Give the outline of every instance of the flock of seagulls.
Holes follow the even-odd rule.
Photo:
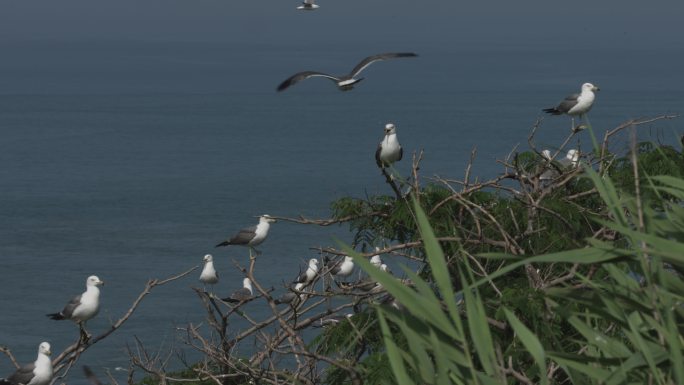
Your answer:
[[[305,297],[302,290],[319,276],[326,274],[339,278],[349,277],[354,269],[353,259],[347,255],[340,259],[335,260],[324,258],[323,268],[319,270],[319,262],[315,257],[309,260],[307,268],[297,276],[287,292],[275,300],[275,304],[290,304]],[[79,326],[82,338],[89,338],[84,326],[86,322],[96,316],[99,310],[100,287],[105,283],[94,275],[86,279],[86,291],[70,300],[60,312],[46,315],[54,320],[71,320]],[[285,80],[277,87],[277,91],[283,91],[301,81],[314,77],[322,77],[333,81],[341,91],[348,91],[365,78],[358,77],[363,70],[375,62],[398,58],[418,57],[416,53],[409,52],[387,53],[369,56],[360,61],[348,74],[337,76],[315,71],[305,71],[294,74]],[[37,359],[32,363],[23,366],[7,378],[0,380],[0,385],[49,385],[53,376],[53,366],[50,358],[51,352],[49,342],[43,342],[39,345]],[[579,116],[580,120],[584,120],[591,109],[599,88],[590,83],[583,83],[580,93],[569,95],[556,106],[542,111],[554,115],[568,114],[572,119],[572,132],[580,130],[582,126],[575,126],[575,117]],[[249,247],[251,251],[266,240],[271,224],[277,221],[269,215],[261,215],[257,225],[240,230],[235,234],[214,247],[237,245]],[[402,159],[403,150],[398,140],[396,126],[392,123],[386,123],[384,130],[384,136],[378,146],[375,155],[377,165],[382,169],[389,167]],[[203,259],[204,264],[199,279],[205,285],[215,285],[219,280],[219,276],[214,266],[212,255],[206,254]],[[254,294],[251,279],[243,278],[243,287],[222,300],[231,303],[242,303],[253,298]],[[368,277],[353,283],[341,282],[339,287],[355,287],[367,291],[380,291],[382,286]],[[579,151],[572,149],[558,162],[564,167],[576,167],[579,159]],[[350,318],[352,314],[330,316],[321,320],[320,326],[333,325]],[[372,265],[391,274],[378,253],[371,258]],[[312,0],[304,0],[297,10],[314,10],[320,7]],[[552,179],[559,174],[553,170],[547,170],[540,178],[544,180]],[[400,306],[393,298],[387,297],[386,302],[392,306]],[[551,162],[551,153],[547,149],[541,154]]]

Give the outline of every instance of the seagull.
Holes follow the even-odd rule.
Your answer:
[[[311,258],[309,261],[308,267],[305,272],[300,274],[294,282],[295,283],[308,283],[312,281],[316,277],[318,273],[318,265],[319,261],[315,258]]]
[[[208,254],[203,257],[204,266],[199,278],[202,283],[206,285],[207,284],[212,285],[217,283],[219,279],[218,274],[214,267],[213,260],[213,256],[210,254]]]
[[[305,283],[296,283],[294,286],[293,291],[291,290],[285,293],[279,298],[274,300],[274,304],[288,304],[292,303],[295,299],[300,298],[298,299],[302,300],[305,294],[299,294],[294,291],[301,291],[300,290],[304,287]]]
[[[575,149],[570,149],[567,153],[565,158],[558,160],[558,164],[564,169],[577,167],[579,160],[579,151]],[[544,181],[548,181],[554,179],[560,175],[559,170],[553,168],[549,168],[544,171],[540,176],[540,180]],[[550,151],[546,149],[542,151],[542,155],[545,159],[549,160],[553,160]]]
[[[356,83],[360,82],[364,78],[356,78],[364,69],[374,62],[389,59],[407,57],[415,57],[419,55],[413,53],[385,53],[366,57],[352,69],[351,73],[337,77],[323,73],[314,71],[306,71],[297,73],[284,81],[277,87],[277,91],[282,91],[300,81],[313,77],[324,77],[330,79],[335,82],[338,87],[342,91],[347,91],[352,89]]]
[[[27,364],[19,368],[10,376],[6,379],[0,379],[0,385],[17,385],[21,384],[26,385],[47,385],[51,382],[53,375],[53,366],[50,358],[51,352],[49,342],[43,342],[39,345],[37,358],[33,363]]]
[[[234,303],[240,303],[248,300],[252,298],[253,294],[253,288],[252,290],[251,280],[248,278],[243,278],[243,288],[240,289],[232,293],[230,297],[224,298],[223,301]]]
[[[544,112],[554,115],[566,114],[572,117],[572,128],[573,132],[579,131],[581,126],[576,127],[575,124],[574,117],[579,115],[581,120],[589,112],[595,99],[595,92],[599,91],[598,87],[590,83],[584,83],[581,87],[581,92],[578,94],[573,94],[569,95],[555,107],[551,108],[543,109]]]
[[[334,326],[345,320],[348,320],[355,314],[349,313],[341,315],[334,315],[327,317],[322,318],[319,320],[319,324],[314,324],[311,326],[316,327],[321,327]]]
[[[214,247],[218,247],[232,245],[238,245],[247,246],[251,248],[260,244],[266,239],[270,227],[270,223],[276,222],[277,220],[265,214],[259,217],[259,223],[255,226],[242,229],[236,234],[227,240],[220,243]]]
[[[384,130],[385,134],[384,138],[379,144],[375,153],[375,157],[378,167],[383,168],[388,166],[402,159],[403,154],[403,150],[397,139],[395,124],[387,123]]]
[[[61,312],[48,314],[46,315],[54,320],[63,320],[68,319],[76,322],[79,326],[84,337],[87,337],[87,334],[83,328],[84,323],[95,316],[99,310],[99,301],[100,291],[98,287],[104,285],[104,282],[100,280],[97,276],[93,275],[87,278],[86,283],[86,291],[80,295],[76,296],[65,306]]]
[[[308,11],[314,10],[319,8],[319,5],[314,4],[314,0],[304,0],[301,5],[296,8],[299,10],[310,10]]]
[[[382,261],[380,255],[381,254],[376,254],[371,257],[370,262],[373,266],[378,267],[379,267],[382,265]],[[381,249],[379,247],[375,247],[375,251],[377,252]]]
[[[354,267],[353,258],[349,256],[345,256],[342,261],[328,261],[326,264],[327,271],[329,271],[332,275],[336,276],[345,277],[349,276],[352,272]]]

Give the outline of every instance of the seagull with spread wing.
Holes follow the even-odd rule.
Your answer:
[[[322,77],[327,78],[335,82],[339,89],[343,91],[347,91],[352,89],[356,83],[357,83],[364,79],[356,77],[367,67],[374,62],[379,61],[397,58],[410,57],[415,57],[419,55],[412,53],[385,53],[367,57],[355,66],[349,74],[338,76],[333,76],[325,73],[314,71],[306,71],[295,74],[284,81],[277,87],[277,91],[282,91],[295,84],[303,80],[313,77]]]

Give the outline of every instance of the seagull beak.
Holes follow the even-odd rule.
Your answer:
[[[596,86],[594,86],[593,89],[593,91],[600,91],[600,88]]]
[[[101,280],[101,281],[98,282],[99,287],[100,286],[104,286],[105,282]]]

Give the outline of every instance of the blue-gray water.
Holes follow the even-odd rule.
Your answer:
[[[89,323],[89,329],[96,334],[124,313],[149,278],[162,278],[199,264],[204,253],[213,253],[222,279],[216,290],[226,294],[241,285],[231,259],[246,263],[246,250],[238,248],[215,250],[213,246],[242,226],[256,224],[255,215],[328,217],[329,202],[338,197],[390,193],[372,159],[385,122],[394,121],[406,154],[398,169],[408,174],[412,151],[425,149],[421,175],[461,178],[472,147],[479,151],[474,174],[489,178],[501,170],[494,160],[503,159],[518,142],[526,150],[527,134],[543,107],[550,107],[587,80],[602,87],[590,119],[598,133],[630,118],[682,112],[684,105],[684,52],[681,48],[636,50],[599,47],[578,50],[540,46],[479,46],[465,47],[405,46],[284,46],[193,43],[85,43],[27,42],[0,44],[0,92],[0,345],[9,346],[22,362],[33,360],[38,343],[48,339],[57,353],[76,337],[76,325],[48,320],[43,314],[58,311],[70,297],[83,291],[86,276],[96,273],[104,281],[101,314]],[[203,311],[190,287],[198,285],[199,270],[186,279],[155,289],[122,329],[86,352],[80,362],[97,368],[127,366],[124,346],[136,335],[152,348],[175,341],[175,327],[203,321]],[[334,245],[333,236],[349,241],[346,227],[318,228],[278,222],[261,248],[256,275],[264,284],[277,286],[298,272],[298,264],[315,255],[309,247]],[[366,78],[355,90],[342,94],[324,79],[310,79],[280,94],[274,86],[294,72],[309,69],[344,74],[363,56],[389,50],[416,51],[421,57],[373,64],[365,74]],[[556,146],[568,134],[569,118],[555,117],[546,119],[536,138],[540,145]],[[651,139],[672,142],[682,130],[677,119],[642,129]],[[8,360],[0,357],[0,376],[12,370]],[[70,383],[84,383],[80,374],[71,374]],[[580,135],[585,150],[590,144],[586,132]]]

